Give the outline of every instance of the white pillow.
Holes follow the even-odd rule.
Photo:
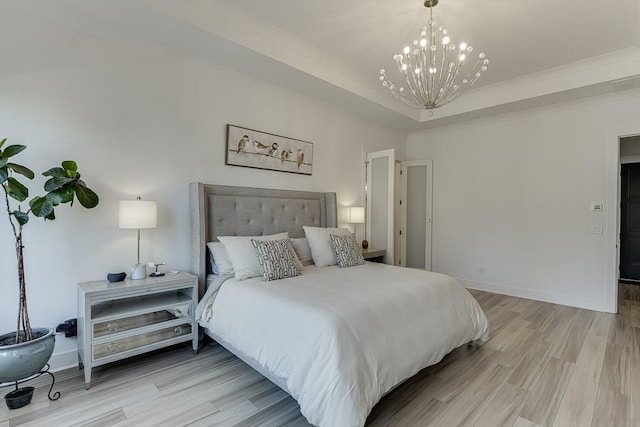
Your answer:
[[[308,242],[307,238],[293,238],[290,239],[295,252],[298,258],[304,267],[313,264],[311,249]]]
[[[235,275],[236,280],[245,280],[254,277],[263,276],[263,270],[260,264],[255,250],[251,242],[252,239],[261,241],[270,240],[279,240],[288,239],[288,232],[266,236],[218,236],[218,240],[223,243],[231,261]]]
[[[206,244],[212,256],[214,265],[212,265],[212,273],[219,275],[224,275],[233,274],[234,272],[233,266],[230,258],[224,246],[221,242],[210,242]]]
[[[314,262],[317,267],[324,267],[338,264],[337,262],[330,239],[330,235],[348,235],[352,233],[346,228],[328,228],[304,226],[303,228],[309,244]]]
[[[294,262],[299,273],[300,275],[304,269],[304,266],[298,257],[292,242],[291,239],[286,239],[286,243],[289,250],[292,258]],[[263,267],[265,266],[261,264]]]

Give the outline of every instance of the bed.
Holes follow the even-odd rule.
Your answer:
[[[257,276],[240,281],[232,274],[213,275],[206,243],[217,241],[217,236],[260,236],[286,232],[291,239],[305,238],[304,226],[337,227],[337,207],[335,193],[325,193],[258,189],[193,183],[190,188],[192,216],[192,254],[193,272],[198,275],[201,299],[195,314],[205,333],[295,398],[308,421],[318,426],[362,426],[371,410],[381,397],[422,369],[438,362],[453,349],[471,341],[487,339],[488,323],[479,305],[457,281],[446,275],[373,263],[344,268],[333,265],[320,268],[310,265],[304,268],[301,275],[268,282]]]

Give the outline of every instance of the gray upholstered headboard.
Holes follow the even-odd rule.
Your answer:
[[[192,229],[192,272],[199,277],[200,296],[203,296],[207,270],[207,254],[206,243],[217,240],[216,236],[236,235],[241,236],[266,235],[287,231],[292,238],[305,236],[302,226],[337,227],[337,206],[335,193],[327,193],[212,185],[193,182],[190,186],[191,219]]]

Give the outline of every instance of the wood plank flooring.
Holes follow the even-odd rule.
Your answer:
[[[385,397],[373,410],[366,423],[371,426],[613,426],[640,426],[640,285],[621,284],[619,290],[619,314],[614,315],[476,291],[471,291],[486,312],[491,326],[491,339],[483,345],[456,349],[439,363],[422,371]],[[10,411],[2,404],[0,408],[0,427],[24,425],[61,426],[230,426],[235,425],[308,426],[292,398],[217,344],[211,343],[193,357],[190,347],[182,346],[95,369],[92,389],[85,390],[81,371],[73,369],[58,373],[56,388],[63,395],[59,401],[49,402],[46,397],[48,386],[40,379],[31,382],[37,387],[33,402],[25,408]]]

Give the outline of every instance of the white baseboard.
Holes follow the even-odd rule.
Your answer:
[[[50,369],[53,372],[59,371],[75,367],[78,368],[78,354],[77,350],[70,350],[64,352],[52,354],[51,358],[49,359]]]
[[[490,292],[522,298],[535,300],[586,309],[603,312],[611,312],[606,300],[586,298],[570,295],[512,286],[487,282],[481,282],[468,279],[456,278],[467,288]]]

